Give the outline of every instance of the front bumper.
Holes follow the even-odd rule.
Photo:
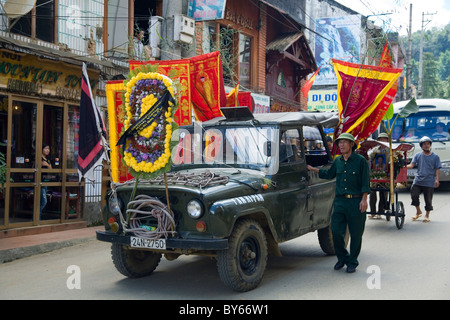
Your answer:
[[[166,239],[166,247],[168,250],[175,249],[204,250],[223,250],[228,248],[228,239],[191,239],[171,238]],[[106,242],[117,243],[125,245],[130,245],[130,236],[124,235],[119,235],[111,232],[101,231],[97,231],[97,240]]]

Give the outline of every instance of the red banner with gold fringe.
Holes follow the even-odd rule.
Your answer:
[[[223,116],[219,108],[226,107],[226,95],[223,81],[222,64],[219,51],[214,52],[190,58],[191,74],[190,72],[191,82],[191,92],[192,98],[191,100],[196,118],[200,121],[204,121]]]
[[[146,64],[158,65],[158,69],[156,72],[160,73],[174,80],[179,79],[181,90],[179,106],[174,116],[175,122],[179,125],[188,125],[192,123],[191,95],[190,84],[190,67],[189,60],[185,59],[180,60],[148,61],[129,61],[129,71],[133,70],[136,68]]]
[[[122,96],[125,92],[125,88],[122,80],[107,81],[106,87],[108,118],[109,124],[108,129],[109,143],[111,151],[110,155],[111,167],[111,174],[114,182],[124,182],[133,178],[128,171],[128,167],[121,163],[120,147],[116,145],[123,129],[125,118],[125,112],[122,106]]]
[[[403,69],[398,69],[365,65],[351,63],[334,59],[332,59],[333,66],[338,80],[338,105],[340,122],[335,132],[335,140],[342,132],[348,132],[352,134],[359,143],[369,137],[377,128],[385,114],[392,100],[385,97],[388,92],[396,82]]]
[[[226,95],[223,81],[222,64],[219,51],[216,51],[187,59],[163,61],[130,61],[129,64],[130,71],[139,66],[146,64],[158,65],[158,72],[167,76],[173,79],[179,79],[182,89],[180,107],[176,114],[175,121],[180,125],[186,125],[191,123],[192,109],[194,112],[195,118],[199,121],[206,121],[223,115],[219,109],[226,106]]]

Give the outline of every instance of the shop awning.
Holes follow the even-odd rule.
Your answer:
[[[297,64],[303,69],[305,69],[306,74],[313,72],[317,69],[316,60],[315,62],[314,56],[304,34],[301,32],[297,32],[293,33],[283,34],[280,35],[267,45],[266,50],[268,52],[272,51],[276,51],[283,55],[286,58],[291,60]]]

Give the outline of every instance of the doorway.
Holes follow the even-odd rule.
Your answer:
[[[45,224],[58,223],[68,218],[81,218],[83,186],[78,182],[73,158],[77,156],[79,108],[59,102],[51,102],[10,95],[0,97],[0,102],[8,107],[0,109],[0,122],[2,126],[0,133],[0,151],[6,155],[6,182],[0,192],[0,228],[7,227],[16,227]],[[49,160],[50,166],[43,166],[43,155]],[[72,161],[66,160],[69,154]],[[69,137],[72,143],[67,143]]]

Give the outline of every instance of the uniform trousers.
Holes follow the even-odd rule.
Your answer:
[[[360,253],[362,244],[362,236],[364,232],[366,217],[366,212],[361,213],[359,206],[362,198],[347,198],[336,195],[334,203],[334,211],[331,220],[331,227],[335,251],[338,261],[344,263],[348,266],[357,267],[359,263],[357,259]],[[350,252],[347,251],[345,243],[345,236],[348,225],[350,236]]]

